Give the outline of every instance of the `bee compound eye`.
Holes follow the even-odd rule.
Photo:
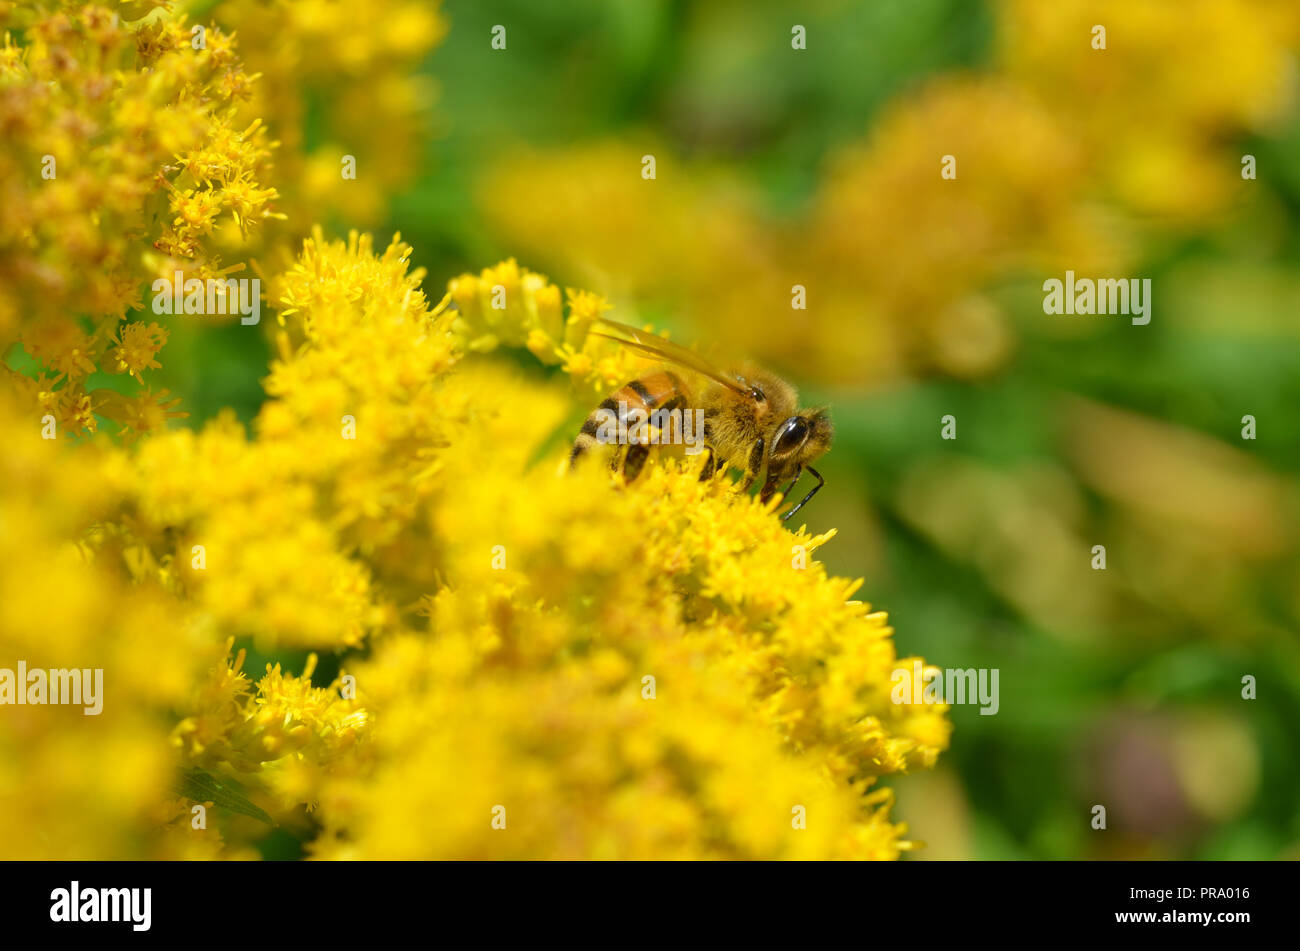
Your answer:
[[[782,425],[774,441],[773,452],[779,454],[785,454],[798,448],[807,437],[809,429],[808,423],[803,417],[795,416],[786,420]]]

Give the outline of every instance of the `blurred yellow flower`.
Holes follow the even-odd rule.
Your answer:
[[[1225,147],[1230,136],[1263,131],[1294,106],[1295,49],[1300,37],[1300,8],[1287,0],[1189,0],[1173,5],[1157,0],[1061,0],[1046,5],[1032,0],[999,0],[997,4],[999,66],[1007,78],[1031,93],[1082,141],[1096,185],[1109,189],[1133,212],[1176,227],[1206,220],[1232,200],[1240,152]],[[1094,49],[1094,28],[1105,29],[1105,50]],[[1189,64],[1196,68],[1170,68],[1167,64]]]
[[[135,544],[106,519],[113,514],[114,498],[95,476],[107,462],[100,447],[40,439],[39,428],[16,410],[7,388],[0,392],[0,427],[6,435],[6,450],[0,458],[0,607],[0,666],[12,667],[22,659],[29,667],[103,669],[102,712],[89,717],[77,706],[5,706],[0,717],[0,858],[76,859],[164,858],[218,853],[221,840],[214,834],[194,843],[158,813],[159,804],[172,795],[174,761],[167,737],[172,711],[185,705],[198,678],[222,653],[189,607],[173,598],[157,572],[132,573],[131,564],[141,565]]]
[[[939,75],[885,105],[868,134],[827,154],[824,175],[802,211],[777,218],[764,212],[760,191],[635,131],[611,141],[514,152],[484,168],[477,188],[484,213],[506,242],[550,265],[574,271],[602,289],[680,310],[701,335],[743,353],[835,383],[875,385],[935,372],[957,378],[980,378],[1002,369],[1015,351],[1016,333],[992,292],[999,283],[1069,268],[1115,272],[1130,266],[1148,234],[1205,226],[1241,198],[1240,151],[1226,145],[1234,137],[1265,130],[1294,111],[1294,56],[1300,35],[1300,7],[1286,0],[1194,0],[1176,5],[1158,0],[998,0],[993,63],[979,71]],[[640,175],[643,154],[656,155],[658,175],[650,181]],[[1106,50],[1091,47],[1093,26],[1108,30]],[[806,296],[806,309],[791,306],[800,287]],[[1170,63],[1201,63],[1199,69],[1168,68]]]
[[[408,183],[419,165],[434,89],[427,79],[416,74],[418,65],[446,34],[448,26],[438,3],[419,0],[369,0],[363,14],[343,0],[230,0],[210,9],[215,22],[239,35],[241,57],[257,78],[240,113],[265,122],[277,141],[277,185],[290,234],[301,238],[310,222],[328,220],[335,215],[356,226],[372,225],[381,217],[394,190]],[[344,156],[355,158],[355,177],[343,177]],[[312,112],[313,102],[328,102],[329,108]],[[182,8],[204,8],[207,3],[182,3]],[[320,125],[309,132],[309,121]]]

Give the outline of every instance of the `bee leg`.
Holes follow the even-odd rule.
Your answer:
[[[782,517],[783,522],[787,521],[807,503],[820,489],[825,483],[824,478],[814,469],[810,467],[806,467],[808,472],[818,479],[818,482],[801,501]]]
[[[706,481],[711,478],[716,470],[716,461],[712,450],[705,446],[703,450],[706,455],[701,470],[699,481]]]
[[[801,476],[802,475],[803,467],[801,467],[787,487],[780,493],[783,500],[788,499],[791,492]]]
[[[765,448],[765,441],[761,436],[752,447],[747,463],[743,491],[748,492],[752,487],[762,466]]]
[[[626,482],[631,482],[637,478],[649,454],[649,447],[643,443],[628,445],[623,464],[623,474]]]

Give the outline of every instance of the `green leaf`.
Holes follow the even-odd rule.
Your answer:
[[[238,814],[249,816],[272,826],[276,824],[270,815],[260,808],[244,795],[244,787],[234,780],[226,777],[218,778],[202,769],[192,768],[183,770],[178,787],[179,794],[191,800],[202,803],[211,802],[215,805]]]

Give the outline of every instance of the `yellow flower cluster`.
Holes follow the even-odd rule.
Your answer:
[[[0,858],[97,859],[194,855],[161,826],[160,805],[172,789],[174,764],[168,737],[172,712],[188,703],[193,684],[222,657],[221,647],[206,636],[201,620],[172,598],[156,575],[133,573],[129,566],[141,564],[119,530],[105,522],[113,513],[113,500],[92,475],[106,462],[97,447],[41,438],[6,390],[0,392],[0,428],[6,435],[0,464],[0,665],[11,670],[20,659],[30,668],[102,669],[102,711],[87,717],[80,706],[5,706],[0,709]],[[220,851],[220,839],[210,837],[194,846],[213,856]]]
[[[565,316],[559,288],[542,276],[520,268],[513,258],[477,274],[466,274],[450,281],[446,304],[455,304],[453,332],[465,348],[474,352],[488,352],[501,345],[524,346],[546,365],[561,365],[573,383],[577,394],[587,398],[604,394],[612,387],[626,381],[639,363],[629,351],[589,335],[595,320],[611,307],[603,297],[587,291],[568,289],[564,299],[569,311]]]
[[[244,772],[255,772],[264,764],[292,755],[318,762],[348,751],[365,731],[367,717],[352,698],[341,698],[339,681],[327,688],[313,688],[311,680],[318,659],[312,654],[301,676],[285,675],[278,665],[269,665],[253,696],[242,668],[246,653],[242,649],[231,665],[216,667],[208,683],[202,688],[192,713],[175,728],[174,736],[191,762],[212,767],[225,762]]]
[[[373,5],[359,22],[348,4],[334,1],[238,3],[123,4],[117,9],[73,2],[54,12],[24,5],[0,5],[0,123],[5,129],[0,165],[0,353],[19,341],[38,367],[13,380],[32,411],[53,416],[60,434],[94,433],[100,417],[114,421],[128,438],[158,430],[179,413],[170,394],[145,387],[143,373],[156,368],[170,330],[135,315],[147,303],[141,289],[156,278],[217,279],[243,271],[250,252],[267,251],[288,260],[313,217],[340,214],[350,221],[373,221],[392,190],[408,181],[417,163],[430,94],[414,70],[447,29],[435,6],[400,0]],[[131,374],[142,387],[134,394],[87,380],[95,372]],[[309,137],[308,111],[312,101],[330,102],[324,129]],[[357,161],[356,179],[343,177],[345,154]]]
[[[595,467],[557,475],[571,417],[645,364],[589,329],[608,304],[596,294],[560,288],[511,261],[454,280],[432,306],[400,240],[377,253],[368,235],[328,242],[317,229],[270,286],[279,318],[264,404],[248,432],[227,412],[200,430],[165,430],[178,400],[146,385],[170,333],[160,322],[128,319],[152,277],[222,277],[263,240],[254,231],[285,209],[366,219],[409,173],[427,95],[410,72],[446,28],[428,5],[392,0],[357,30],[343,2],[255,3],[221,5],[0,7],[0,127],[0,345],[35,362],[0,395],[0,425],[10,437],[0,468],[0,661],[104,671],[103,713],[37,705],[7,708],[0,722],[0,856],[30,858],[248,858],[266,817],[296,826],[319,857],[894,857],[910,846],[879,777],[935,763],[950,730],[943,706],[890,702],[891,673],[900,665],[885,616],[851,599],[860,583],[830,577],[810,555],[835,534],[788,533],[769,505],[666,459],[629,487]],[[41,439],[45,414],[65,433],[96,433],[98,417],[118,424],[123,441]],[[341,670],[329,685],[314,683],[317,653],[294,675],[284,651],[328,651]],[[553,375],[527,374],[495,352],[526,347]],[[306,135],[313,95],[333,104],[323,137]],[[130,375],[139,392],[91,386],[96,372]],[[250,650],[272,657],[256,684],[243,670]],[[339,174],[343,154],[358,158],[355,182]],[[278,234],[292,234],[308,218],[297,214]],[[285,196],[269,165],[275,149]]]
[[[906,842],[887,816],[888,792],[863,795],[878,775],[931,764],[948,739],[942,707],[894,705],[888,697],[896,655],[884,617],[848,600],[856,584],[826,577],[818,563],[801,569],[799,556],[828,539],[787,533],[769,511],[722,480],[704,482],[671,465],[653,467],[634,485],[611,490],[607,474],[590,469],[564,478],[528,465],[540,436],[568,415],[570,403],[548,385],[527,382],[492,362],[471,357],[434,384],[445,405],[470,411],[443,415],[449,427],[423,532],[440,583],[424,603],[429,630],[404,630],[382,638],[354,673],[375,723],[369,768],[323,782],[317,815],[326,832],[313,849],[320,856],[824,856],[895,857]],[[452,332],[472,352],[500,343],[525,343],[545,361],[567,360],[589,370],[617,357],[583,329],[604,302],[571,290],[568,315],[561,315],[558,288],[510,262],[450,282]],[[332,246],[335,272],[355,270],[355,244]],[[377,288],[351,304],[353,323],[364,322]],[[299,300],[293,304],[310,327],[319,315]]]
[[[305,804],[319,832],[309,849],[319,857],[895,857],[910,845],[878,777],[932,764],[949,739],[944,706],[891,703],[891,672],[900,665],[885,616],[850,598],[860,583],[830,577],[810,555],[834,534],[791,533],[758,500],[665,459],[629,486],[595,466],[564,475],[533,461],[546,436],[574,412],[573,394],[494,356],[497,346],[526,344],[546,363],[570,366],[584,401],[605,379],[633,373],[639,360],[584,330],[607,305],[591,294],[560,289],[511,261],[452,281],[445,300],[431,308],[399,240],[376,254],[367,236],[331,243],[315,235],[293,268],[275,280],[283,325],[254,439],[225,417],[201,430],[148,435],[130,450],[41,440],[32,432],[5,461],[23,490],[6,499],[0,539],[6,558],[0,652],[40,663],[104,666],[110,691],[102,721],[85,723],[26,707],[33,724],[15,732],[11,714],[0,722],[6,856],[245,856],[259,826],[246,816],[223,817],[221,836],[191,826],[191,804],[173,778],[183,769],[248,784],[250,798],[286,823]],[[233,641],[250,636],[262,648],[360,649],[330,686],[313,685],[315,654],[297,677],[273,665],[254,688]],[[133,756],[109,802],[91,790],[111,756]],[[84,799],[98,803],[82,823],[54,814]],[[51,489],[62,509],[28,505]],[[63,541],[83,539],[76,560]]]
[[[0,476],[6,488],[0,506],[0,666],[103,670],[102,712],[87,717],[80,706],[5,706],[0,721],[0,858],[66,859],[256,857],[244,845],[224,846],[215,816],[207,829],[192,828],[191,804],[181,797],[176,774],[181,766],[250,770],[279,766],[285,760],[324,760],[351,747],[365,728],[367,715],[335,688],[312,687],[313,658],[299,678],[274,667],[252,688],[241,671],[242,654],[230,663],[230,640],[218,636],[225,618],[207,610],[201,598],[188,597],[173,557],[157,555],[162,539],[150,536],[127,495],[114,488],[126,454],[102,446],[42,439],[7,391],[0,391],[0,426],[8,436]]]
[[[272,145],[258,121],[244,122],[235,115],[255,79],[242,71],[230,35],[211,28],[200,39],[182,19],[146,18],[132,23],[104,7],[88,5],[51,13],[6,4],[0,23],[0,123],[5,129],[0,162],[0,352],[19,341],[44,370],[38,378],[20,382],[30,405],[54,416],[61,431],[95,432],[97,413],[134,432],[155,427],[169,415],[166,394],[143,391],[135,397],[86,388],[87,377],[97,370],[136,376],[153,367],[169,333],[155,323],[120,321],[142,305],[141,285],[181,269],[188,277],[215,278],[244,266],[224,267],[211,235],[224,221],[245,232],[273,214],[276,191],[265,185]]]

